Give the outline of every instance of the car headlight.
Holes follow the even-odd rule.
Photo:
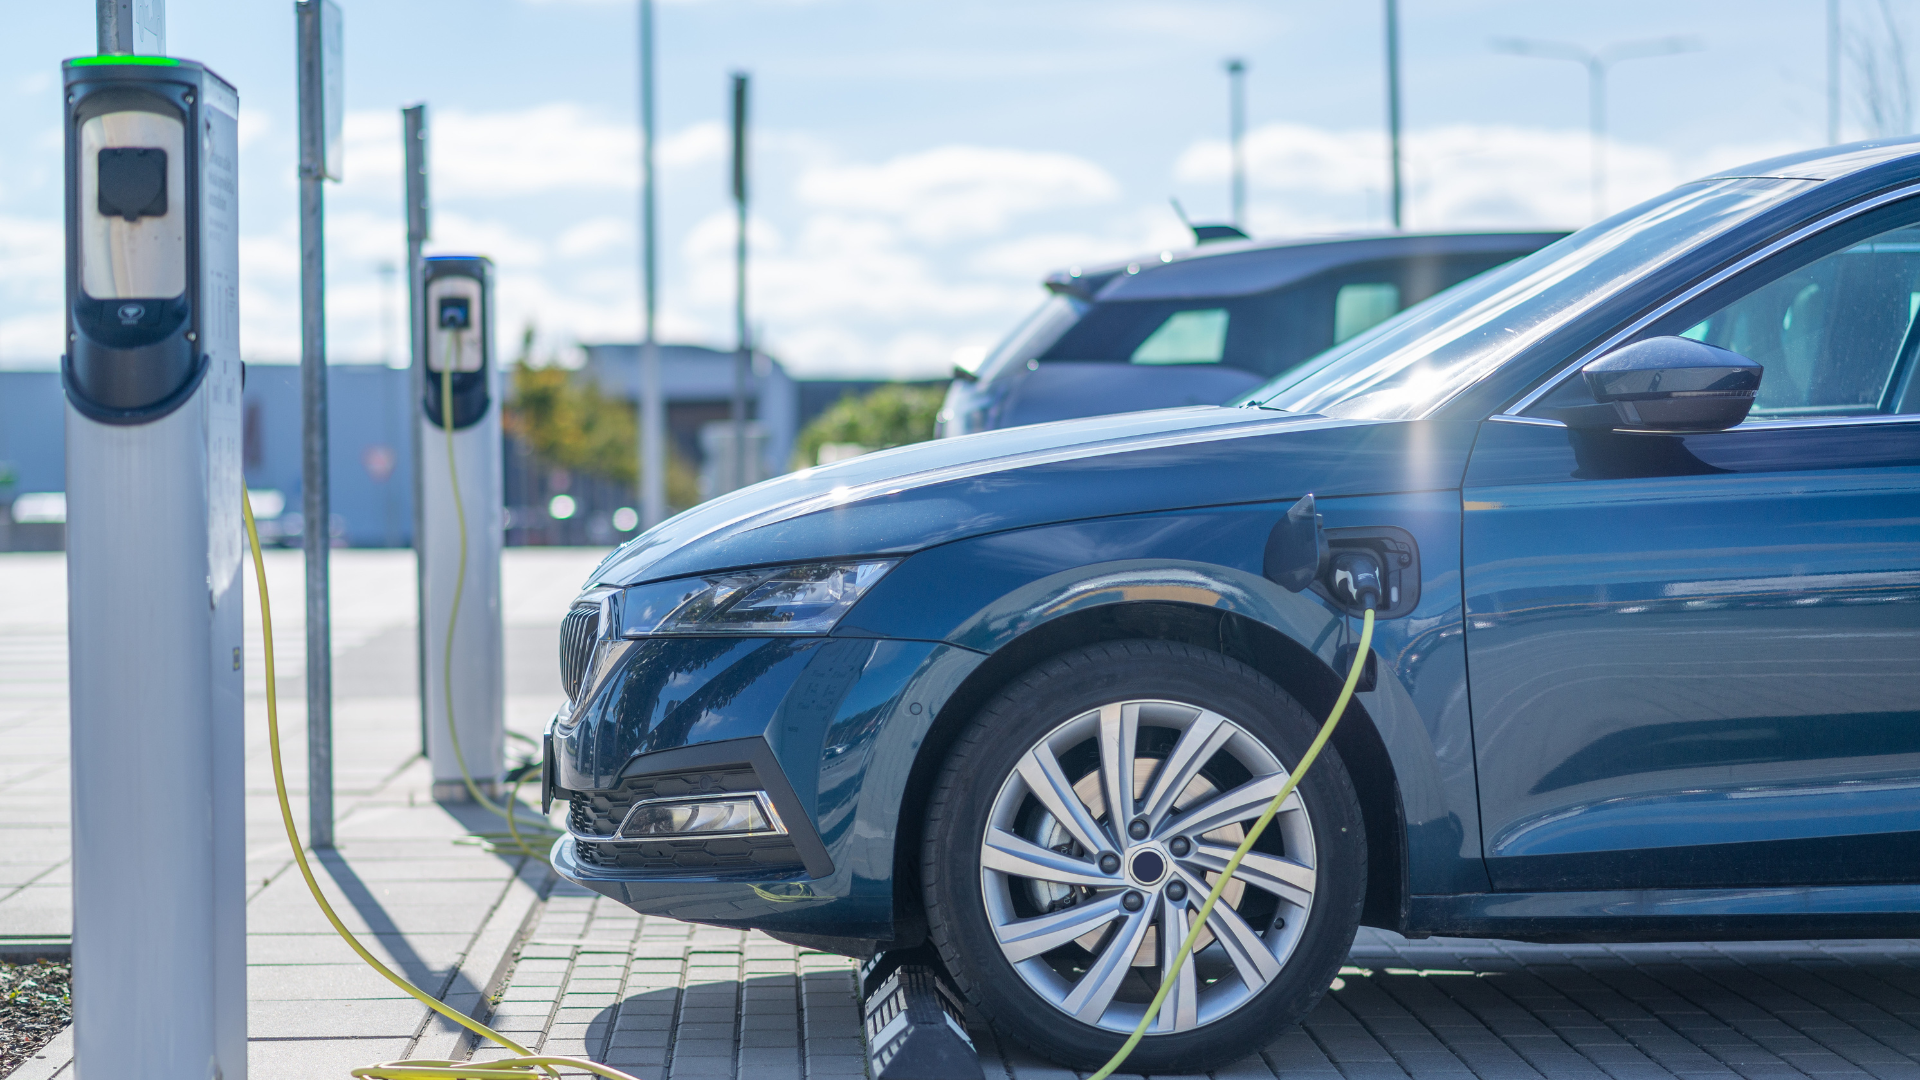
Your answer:
[[[618,625],[621,638],[635,638],[655,634],[753,633],[823,634],[831,630],[853,605],[897,560],[811,564],[672,580],[631,587],[608,598],[609,607],[618,607],[617,618],[609,618],[608,625]]]

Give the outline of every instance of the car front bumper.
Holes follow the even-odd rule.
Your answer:
[[[577,707],[556,716],[547,733],[551,795],[568,801],[570,833],[555,842],[551,862],[563,876],[645,914],[790,934],[887,941],[894,937],[894,840],[918,751],[953,692],[984,657],[976,652],[939,642],[836,637],[661,637],[636,642]],[[730,792],[766,791],[786,831],[784,843],[743,844],[738,839],[641,844],[612,835],[626,806],[654,792]]]

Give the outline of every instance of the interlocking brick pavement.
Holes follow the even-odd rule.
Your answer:
[[[1920,1080],[1920,941],[1551,946],[1454,939],[1411,940],[1363,928],[1333,990],[1303,1023],[1284,1031],[1260,1053],[1210,1075],[1224,1080]],[[611,901],[562,883],[555,891],[500,996],[495,1025],[534,1048],[607,1062],[648,1080],[724,1077],[835,1080],[865,1075],[852,961],[794,948],[758,934],[640,918]],[[978,1024],[973,1029],[987,1080],[1064,1080],[1080,1075],[998,1042]],[[505,1051],[485,1047],[474,1058],[499,1058]]]
[[[555,889],[519,956],[489,1023],[504,1034],[539,1052],[587,1057],[648,1078],[764,1077],[768,1080],[838,1080],[866,1075],[852,960],[800,949],[759,934],[641,917],[612,901],[562,882]],[[508,1056],[508,1050],[490,1045],[470,1050],[474,1061]],[[473,1038],[454,1038],[450,1056],[465,1057]]]

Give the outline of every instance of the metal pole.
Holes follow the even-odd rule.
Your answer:
[[[165,36],[165,0],[96,0],[97,32],[97,51],[102,55],[121,54],[164,55],[166,51]]]
[[[640,362],[640,431],[641,527],[650,528],[666,518],[665,465],[665,410],[662,395],[659,351],[656,335],[657,286],[656,233],[656,191],[654,165],[655,126],[653,0],[640,0],[639,16],[642,141],[642,258],[644,333]]]
[[[732,403],[734,489],[746,486],[746,388],[752,348],[747,317],[747,195],[746,130],[749,75],[742,71],[732,75],[732,192],[736,209],[736,331],[737,336]]]
[[[1230,81],[1230,144],[1232,165],[1231,198],[1233,224],[1245,231],[1246,174],[1244,148],[1245,122],[1244,61],[1236,58],[1228,60],[1225,66]]]
[[[1827,0],[1827,143],[1831,146],[1840,142],[1841,116],[1840,92],[1841,80],[1840,64],[1842,23],[1839,0]]]
[[[1389,138],[1391,227],[1396,230],[1403,228],[1403,199],[1401,132],[1401,108],[1397,0],[1385,0],[1385,33]]]
[[[424,504],[421,425],[414,418],[414,411],[422,407],[425,391],[424,379],[423,244],[430,237],[428,191],[426,106],[421,104],[403,109],[404,202],[407,221],[406,269],[409,294],[409,399],[405,414],[411,442],[413,527],[412,544],[416,560],[416,620],[417,698],[419,702],[420,754],[428,755],[427,679],[429,666],[424,527]]]
[[[302,464],[304,561],[306,580],[306,667],[308,762],[309,841],[314,848],[332,847],[334,828],[332,769],[330,635],[328,421],[325,340],[323,214],[324,140],[321,22],[321,0],[297,0],[300,231],[303,440]]]

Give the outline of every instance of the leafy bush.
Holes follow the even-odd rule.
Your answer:
[[[524,442],[542,462],[571,471],[600,477],[638,489],[637,408],[632,404],[606,396],[594,382],[559,366],[530,367],[523,359],[511,369],[509,396],[501,417],[507,432]],[[683,508],[701,502],[696,475],[669,447],[666,475],[668,503]]]
[[[892,384],[877,388],[864,396],[845,396],[823,412],[803,429],[796,442],[793,464],[797,469],[815,465],[821,447],[826,444],[854,444],[873,451],[932,439],[935,421],[946,392],[945,384],[926,385]]]

